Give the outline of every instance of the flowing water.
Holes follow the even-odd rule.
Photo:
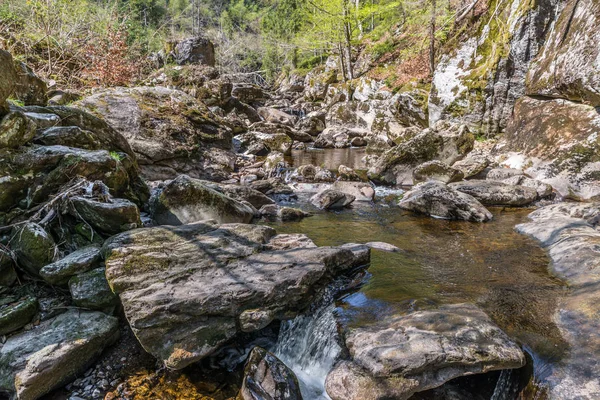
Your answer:
[[[337,337],[333,314],[339,322],[353,327],[384,319],[389,316],[446,303],[472,302],[481,306],[502,329],[524,346],[533,361],[533,375],[536,385],[543,385],[544,378],[565,349],[565,345],[553,321],[553,315],[558,302],[566,289],[562,282],[550,276],[547,271],[549,259],[536,243],[514,231],[514,225],[525,221],[532,209],[513,209],[491,208],[495,220],[484,224],[442,220],[411,214],[384,202],[355,204],[353,208],[337,212],[325,212],[314,209],[307,201],[309,194],[305,194],[294,206],[311,211],[315,215],[298,222],[272,223],[279,233],[305,233],[319,246],[358,242],[382,241],[398,246],[402,252],[392,253],[373,250],[367,282],[358,291],[344,296],[318,314],[313,313],[284,324],[276,350],[278,355],[296,372],[303,383],[307,399],[327,398],[317,395],[339,349],[331,343],[331,337]],[[509,399],[503,388],[508,378],[500,375],[493,399]]]

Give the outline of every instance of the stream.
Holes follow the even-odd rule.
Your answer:
[[[351,326],[358,326],[399,314],[443,304],[470,302],[481,306],[505,332],[520,343],[528,355],[528,367],[532,372],[528,390],[519,393],[522,399],[543,399],[544,379],[563,355],[566,346],[553,320],[557,304],[567,289],[563,283],[548,273],[549,258],[534,241],[514,231],[514,226],[525,221],[532,209],[518,208],[489,208],[495,217],[491,222],[482,224],[435,219],[404,212],[391,202],[360,203],[356,201],[351,208],[340,211],[321,211],[309,204],[310,192],[302,192],[296,202],[285,204],[309,211],[314,215],[299,222],[269,222],[280,233],[305,233],[319,246],[380,241],[396,245],[402,251],[395,253],[372,250],[369,274],[363,286],[314,312],[283,324],[275,352],[299,377],[306,399],[326,399],[323,389],[324,380],[340,349],[336,341],[336,321]],[[499,372],[492,399],[516,398],[507,392],[508,374]],[[324,156],[326,152],[306,153],[297,162]],[[394,191],[377,189],[378,197],[394,198]],[[329,153],[338,164],[342,161],[338,151]],[[332,160],[322,159],[322,164],[327,165]]]

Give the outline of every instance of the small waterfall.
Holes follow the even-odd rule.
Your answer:
[[[337,342],[338,338],[335,319],[333,314],[335,308],[332,302],[304,315],[299,316],[292,320],[282,323],[277,343],[273,352],[290,368],[294,371],[299,381],[304,399],[311,400],[320,400],[329,399],[324,388],[325,378],[335,362],[341,350]]]

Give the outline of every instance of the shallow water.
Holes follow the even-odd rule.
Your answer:
[[[366,165],[363,159],[366,154],[365,148],[324,149],[309,148],[306,150],[292,150],[291,156],[287,158],[290,166],[296,168],[300,166],[310,164],[328,169],[336,171],[341,164],[356,170],[366,170]]]
[[[339,212],[324,212],[315,209],[302,200],[295,206],[315,212],[313,216],[298,222],[272,223],[279,233],[305,233],[319,245],[338,245],[350,242],[382,241],[398,246],[402,251],[396,254],[372,250],[370,276],[359,290],[340,299],[335,312],[344,324],[359,325],[385,318],[390,315],[430,307],[436,304],[470,302],[478,304],[512,337],[520,342],[532,357],[535,383],[543,385],[544,378],[565,349],[565,345],[552,319],[557,303],[566,290],[563,283],[547,273],[549,259],[534,241],[514,231],[514,225],[525,221],[532,209],[491,209],[495,220],[485,224],[441,220],[415,215],[385,204],[364,204]]]

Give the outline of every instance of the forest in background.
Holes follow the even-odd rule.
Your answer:
[[[167,52],[174,41],[197,35],[208,37],[216,45],[218,68],[229,73],[257,72],[271,83],[283,72],[303,73],[320,64],[331,54],[338,57],[344,79],[355,78],[356,63],[367,63],[369,74],[396,89],[411,81],[427,82],[435,60],[437,48],[458,32],[457,23],[468,13],[475,15],[478,1],[448,0],[25,0],[1,0],[0,5],[0,46],[31,66],[40,75],[50,82],[63,86],[81,88],[95,86],[126,85],[141,79],[156,66],[151,55],[160,52]]]

